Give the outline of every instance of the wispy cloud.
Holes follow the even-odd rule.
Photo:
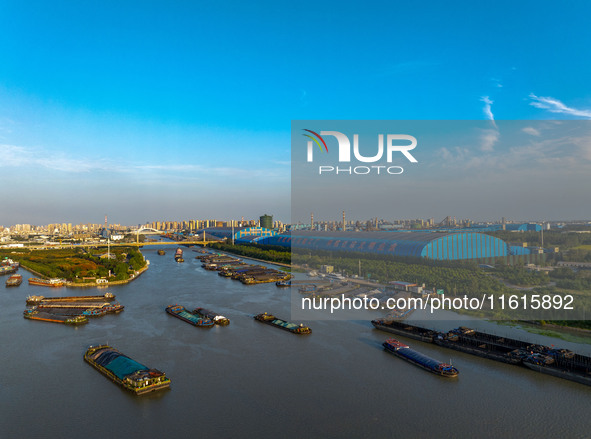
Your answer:
[[[563,103],[557,99],[550,97],[543,97],[530,93],[529,97],[531,100],[530,105],[534,106],[534,107],[547,110],[553,113],[564,114],[578,117],[591,118],[591,110],[577,109],[567,106]]]
[[[498,142],[500,135],[499,131],[497,130],[495,125],[495,128],[488,129],[482,130],[482,133],[480,137],[480,147],[482,151],[487,152],[493,151],[495,144]]]
[[[537,129],[533,127],[524,127],[521,131],[527,134],[534,136],[540,136],[540,131]]]
[[[77,173],[82,173],[99,170],[112,170],[118,167],[116,164],[103,159],[94,160],[73,158],[58,152],[49,152],[41,148],[35,148],[4,144],[0,144],[0,167],[20,167],[25,166],[31,169],[37,167],[45,168],[50,170]]]
[[[494,102],[488,97],[490,96],[483,96],[479,101],[484,102],[483,112],[488,120],[494,121],[494,116],[492,112],[491,107]]]
[[[30,170],[38,168],[69,173],[85,173],[106,172],[122,174],[129,174],[150,171],[159,174],[176,173],[180,178],[180,174],[200,177],[207,176],[250,178],[267,177],[265,178],[284,177],[285,173],[278,170],[259,168],[245,168],[210,166],[203,164],[174,163],[170,164],[141,164],[109,159],[97,159],[90,157],[79,157],[73,158],[62,153],[41,148],[26,147],[6,144],[0,144],[0,168],[20,168],[25,167]]]

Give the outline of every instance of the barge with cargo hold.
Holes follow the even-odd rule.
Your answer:
[[[108,292],[103,295],[87,296],[74,296],[52,297],[46,297],[38,295],[32,295],[27,297],[26,303],[30,305],[42,303],[51,303],[74,302],[98,302],[111,301],[115,299],[115,295],[109,292]]]
[[[15,275],[11,275],[6,281],[6,287],[18,286],[21,285],[22,281],[22,276],[18,274],[13,274]]]
[[[35,285],[47,287],[61,287],[65,285],[65,280],[56,278],[49,279],[33,278],[29,278],[29,280],[28,281],[30,285]]]
[[[211,320],[215,324],[223,326],[229,325],[230,321],[229,319],[212,311],[199,307],[194,310],[192,314],[197,314],[203,318]]]
[[[450,364],[440,362],[429,357],[412,349],[408,346],[395,339],[388,339],[383,344],[386,351],[408,362],[435,374],[445,377],[457,377],[459,372],[457,369]]]
[[[166,377],[165,373],[155,369],[149,368],[139,363],[110,346],[106,345],[88,347],[83,359],[96,369],[113,381],[124,388],[138,395],[169,388],[171,380]]]
[[[174,304],[176,305],[171,305],[166,308],[166,312],[194,326],[201,327],[212,327],[215,323],[213,321],[207,318],[203,318],[199,316],[189,312],[186,308],[180,305]]]
[[[0,275],[11,274],[16,272],[17,271],[17,267],[9,265],[3,265],[5,266],[0,266]]]
[[[64,315],[60,315],[34,309],[26,309],[23,314],[24,318],[35,320],[57,323],[60,323],[68,325],[79,325],[88,323],[88,317],[81,315],[72,316]]]
[[[436,331],[408,324],[403,321],[400,321],[392,319],[378,319],[371,322],[375,328],[381,330],[399,335],[402,335],[409,338],[425,342],[432,343],[435,336],[439,335]]]
[[[297,334],[309,334],[313,331],[309,327],[299,324],[299,325],[285,321],[265,312],[261,314],[254,316],[254,320],[255,319],[259,321],[288,331]]]

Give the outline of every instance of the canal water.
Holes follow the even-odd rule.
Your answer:
[[[309,321],[313,334],[301,337],[257,322],[251,316],[266,311],[287,319],[290,313],[290,292],[271,284],[247,286],[203,269],[191,249],[185,249],[185,263],[177,264],[172,257],[176,246],[171,245],[161,257],[151,248],[142,251],[150,263],[150,269],[130,284],[106,289],[50,289],[28,285],[29,272],[19,269],[25,280],[20,287],[0,289],[0,437],[54,438],[80,436],[88,438],[134,437],[151,438],[178,437],[315,437],[495,438],[504,437],[537,438],[541,437],[590,438],[591,387],[399,337],[417,350],[442,361],[451,360],[461,373],[457,379],[440,378],[383,351],[381,344],[389,335],[374,329],[368,321]],[[73,327],[24,319],[25,297],[32,294],[50,296],[100,294],[110,290],[125,307],[125,312],[93,319],[85,326]],[[172,381],[170,390],[138,397],[123,390],[82,360],[87,346],[108,343],[139,362],[164,371]],[[196,328],[165,313],[165,306],[177,303],[191,309],[201,306],[223,314],[231,320],[229,327]],[[475,326],[521,339],[565,347],[590,355],[590,345],[566,342],[491,323],[475,321]],[[436,322],[444,329],[451,329],[459,324],[451,322]]]

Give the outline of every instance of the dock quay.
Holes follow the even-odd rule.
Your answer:
[[[377,329],[411,338],[484,358],[514,365],[523,366],[535,371],[587,385],[591,385],[591,357],[580,355],[568,350],[534,344],[528,342],[476,331],[466,327],[459,327],[446,332],[441,332],[395,320],[378,319],[371,322],[373,326]]]

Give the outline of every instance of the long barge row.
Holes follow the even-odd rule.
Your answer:
[[[253,284],[277,282],[286,281],[291,279],[291,274],[261,265],[249,265],[240,261],[240,259],[230,256],[212,254],[196,257],[203,262],[201,267],[212,271],[217,270],[219,275],[225,277],[230,277],[235,280],[238,280],[247,285]]]
[[[583,384],[591,385],[591,357],[583,356],[568,350],[529,343],[523,341],[476,331],[465,327],[460,327],[448,332],[440,332],[394,320],[377,319],[372,321],[373,326],[377,329],[429,343],[433,343],[439,346],[497,361],[515,365],[521,365],[536,371]]]
[[[113,347],[106,345],[89,347],[84,356],[84,360],[100,372],[117,384],[137,395],[141,395],[150,392],[169,388],[171,380],[166,377],[165,373],[155,369],[149,368],[125,355]]]

